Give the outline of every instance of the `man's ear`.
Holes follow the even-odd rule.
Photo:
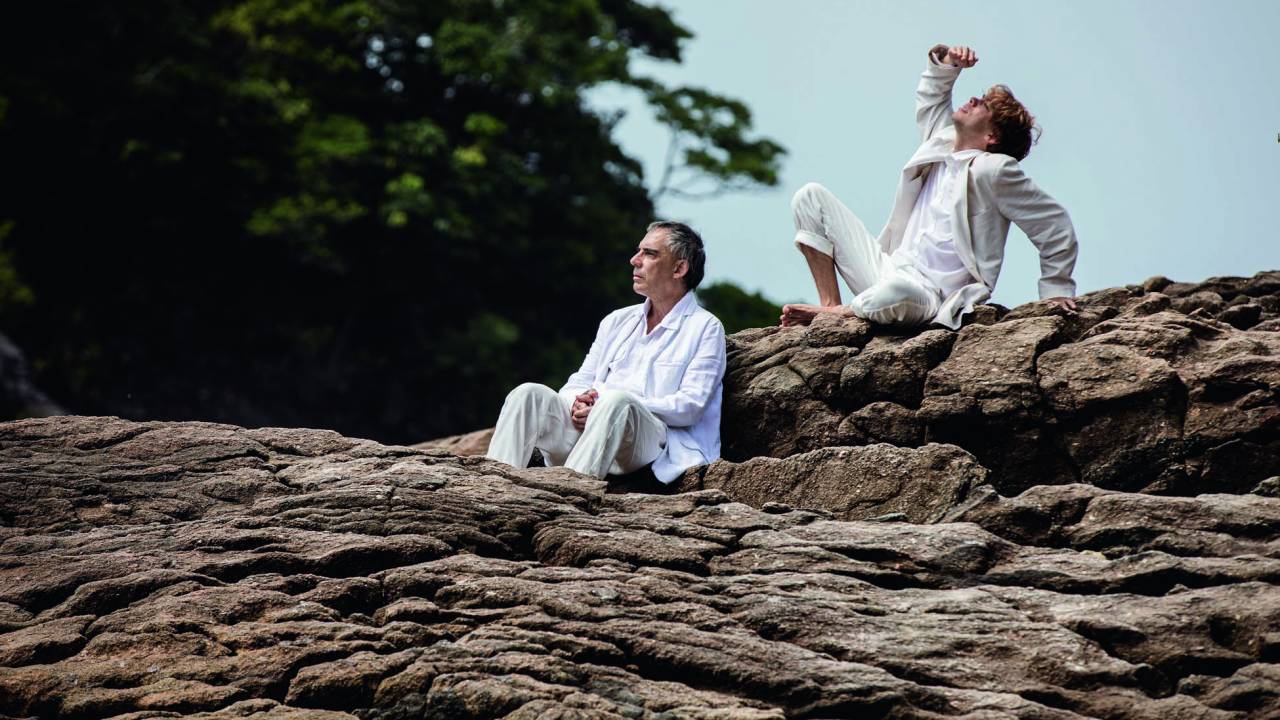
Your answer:
[[[688,261],[683,259],[678,259],[673,271],[673,278],[682,278],[688,273],[689,267]]]
[[[998,134],[994,129],[986,135],[987,151],[991,151],[992,147],[999,144],[1000,139]]]

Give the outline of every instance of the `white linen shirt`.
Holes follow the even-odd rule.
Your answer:
[[[690,467],[715,461],[720,456],[720,424],[723,378],[725,370],[725,336],[721,321],[698,304],[694,293],[689,291],[651,332],[645,332],[650,301],[616,310],[602,320],[595,338],[580,369],[572,375],[558,393],[567,408],[571,408],[576,396],[590,389],[620,389],[631,393],[667,427],[667,443],[661,455],[653,462],[652,471],[662,483],[671,483]]]
[[[979,154],[979,150],[971,149],[951,153],[942,160],[931,165],[924,183],[907,223],[904,235],[905,240],[892,255],[893,263],[900,267],[911,267],[917,270],[940,295],[940,300],[978,280],[968,271],[956,250],[952,223],[955,199],[961,177],[960,168]]]

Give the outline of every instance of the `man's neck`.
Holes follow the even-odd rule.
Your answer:
[[[967,135],[958,130],[953,147],[953,152],[960,152],[966,150],[980,150],[985,151],[987,147],[986,135],[976,137]]]
[[[665,317],[670,313],[683,297],[685,293],[681,293],[678,297],[649,297],[649,307],[646,318],[647,324],[647,328],[646,332],[652,332],[655,327],[662,322]]]

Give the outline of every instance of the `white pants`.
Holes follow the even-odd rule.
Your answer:
[[[795,244],[810,247],[832,258],[836,269],[854,295],[850,307],[856,316],[878,323],[923,324],[933,319],[941,306],[940,291],[933,288],[912,268],[896,267],[888,254],[882,251],[876,238],[869,233],[860,219],[823,186],[817,183],[807,183],[794,194],[792,206],[796,228]]]
[[[581,433],[573,426],[569,410],[556,392],[545,385],[526,382],[509,393],[502,408],[487,454],[489,458],[524,468],[536,447],[550,465],[563,465],[573,470],[600,478],[610,474],[624,474],[636,471],[655,460],[665,447],[667,427],[630,393],[607,389],[601,391]]]

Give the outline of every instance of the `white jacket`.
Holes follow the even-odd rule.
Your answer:
[[[1017,160],[1004,154],[982,152],[959,170],[967,192],[957,193],[952,217],[964,221],[953,221],[954,243],[961,260],[977,282],[963,287],[946,297],[933,321],[954,329],[960,326],[961,316],[991,297],[1001,269],[1010,222],[1016,223],[1039,250],[1041,270],[1039,292],[1041,299],[1077,294],[1072,276],[1078,250],[1075,232],[1066,210],[1023,173]],[[903,232],[929,170],[953,151],[956,133],[952,118],[952,87],[961,69],[938,63],[931,53],[917,90],[917,123],[924,141],[904,168],[889,221],[878,238],[885,253],[892,253],[903,241]]]
[[[646,375],[644,395],[639,398],[644,406],[668,427],[666,447],[651,466],[655,476],[664,483],[671,483],[690,467],[712,462],[720,457],[720,425],[723,377],[725,370],[725,335],[721,322],[697,303],[695,294],[690,290],[652,331],[663,335],[654,339],[661,344]],[[581,368],[570,377],[558,394],[570,408],[576,396],[604,382],[628,338],[636,332],[643,332],[649,301],[617,310],[604,318]]]

